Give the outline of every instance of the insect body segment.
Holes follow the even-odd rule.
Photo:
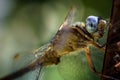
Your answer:
[[[67,27],[63,29],[62,29],[59,31],[58,31],[56,35],[52,41],[50,46],[48,46],[50,47],[46,49],[45,54],[41,57],[44,57],[43,59],[48,60],[44,62],[41,62],[44,64],[46,62],[51,62],[55,61],[55,65],[56,64],[55,57],[57,61],[59,61],[58,59],[62,56],[69,53],[73,51],[75,51],[82,48],[86,47],[87,45],[88,40],[84,35],[80,34],[78,30],[76,29],[77,27],[70,26],[72,27]],[[52,59],[55,59],[53,61],[52,61]],[[48,58],[50,59],[45,59]],[[43,58],[39,58],[41,59]]]

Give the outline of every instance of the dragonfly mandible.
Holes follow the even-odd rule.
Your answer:
[[[36,80],[38,80],[39,76],[40,73],[39,73],[42,68],[42,67],[54,64],[56,64],[60,63],[60,58],[65,55],[75,51],[83,50],[83,49],[85,50],[89,65],[90,65],[91,70],[97,74],[97,75],[108,78],[112,78],[110,76],[102,75],[101,73],[97,72],[94,66],[89,49],[89,45],[92,45],[99,49],[103,51],[105,50],[105,47],[97,42],[98,39],[103,37],[106,27],[106,21],[100,17],[96,16],[91,16],[87,17],[86,22],[74,22],[74,17],[76,12],[76,8],[74,7],[72,7],[67,16],[65,19],[65,20],[58,30],[54,37],[53,38],[49,43],[43,46],[38,49],[36,49],[33,53],[35,56],[35,60],[33,61],[27,66],[21,69],[16,72],[14,72],[11,74],[2,78],[0,78],[0,80],[11,80],[23,75],[27,72],[28,72],[37,68],[39,68],[38,77],[37,75]],[[19,55],[16,55],[14,59],[19,58]]]

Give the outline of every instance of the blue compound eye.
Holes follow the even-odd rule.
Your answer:
[[[98,19],[98,17],[96,16],[89,16],[86,20],[86,29],[89,33],[93,33],[97,31]]]

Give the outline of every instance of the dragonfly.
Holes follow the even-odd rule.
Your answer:
[[[76,11],[77,11],[75,7],[72,7],[65,19],[65,21],[61,25],[57,32],[53,38],[50,42],[35,50],[32,55],[34,55],[34,60],[29,64],[23,68],[22,69],[18,69],[17,71],[2,78],[0,78],[0,80],[12,80],[17,78],[23,75],[28,72],[33,70],[38,69],[38,72],[36,76],[35,80],[38,80],[39,78],[40,73],[43,67],[55,64],[56,65],[60,63],[60,58],[65,55],[72,53],[70,52],[85,50],[85,54],[88,60],[88,63],[92,72],[93,72],[99,76],[101,77],[110,78],[116,80],[118,80],[110,76],[104,75],[99,72],[95,69],[94,63],[93,63],[89,48],[90,45],[92,45],[99,49],[100,50],[104,52],[105,50],[105,45],[100,45],[97,41],[104,36],[105,31],[106,27],[106,20],[103,19],[103,18],[96,16],[88,16],[86,20],[86,22],[74,22],[74,18]],[[17,53],[14,57],[15,60],[19,59],[20,55],[18,54]]]

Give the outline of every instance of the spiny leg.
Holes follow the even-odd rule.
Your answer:
[[[98,43],[94,41],[89,42],[97,48],[104,52],[105,52],[105,49],[106,43],[102,45],[101,45]]]
[[[88,60],[88,65],[89,63],[90,68],[92,71],[93,72],[97,75],[101,77],[110,78],[108,79],[116,80],[120,80],[113,77],[102,74],[99,72],[97,72],[93,63],[92,58],[90,52],[89,47],[86,47],[85,50],[86,53],[85,53]]]
[[[92,59],[92,56],[91,58],[89,47],[86,47],[85,50],[86,53],[85,53],[88,60],[89,65],[92,71],[95,72],[96,72]]]

